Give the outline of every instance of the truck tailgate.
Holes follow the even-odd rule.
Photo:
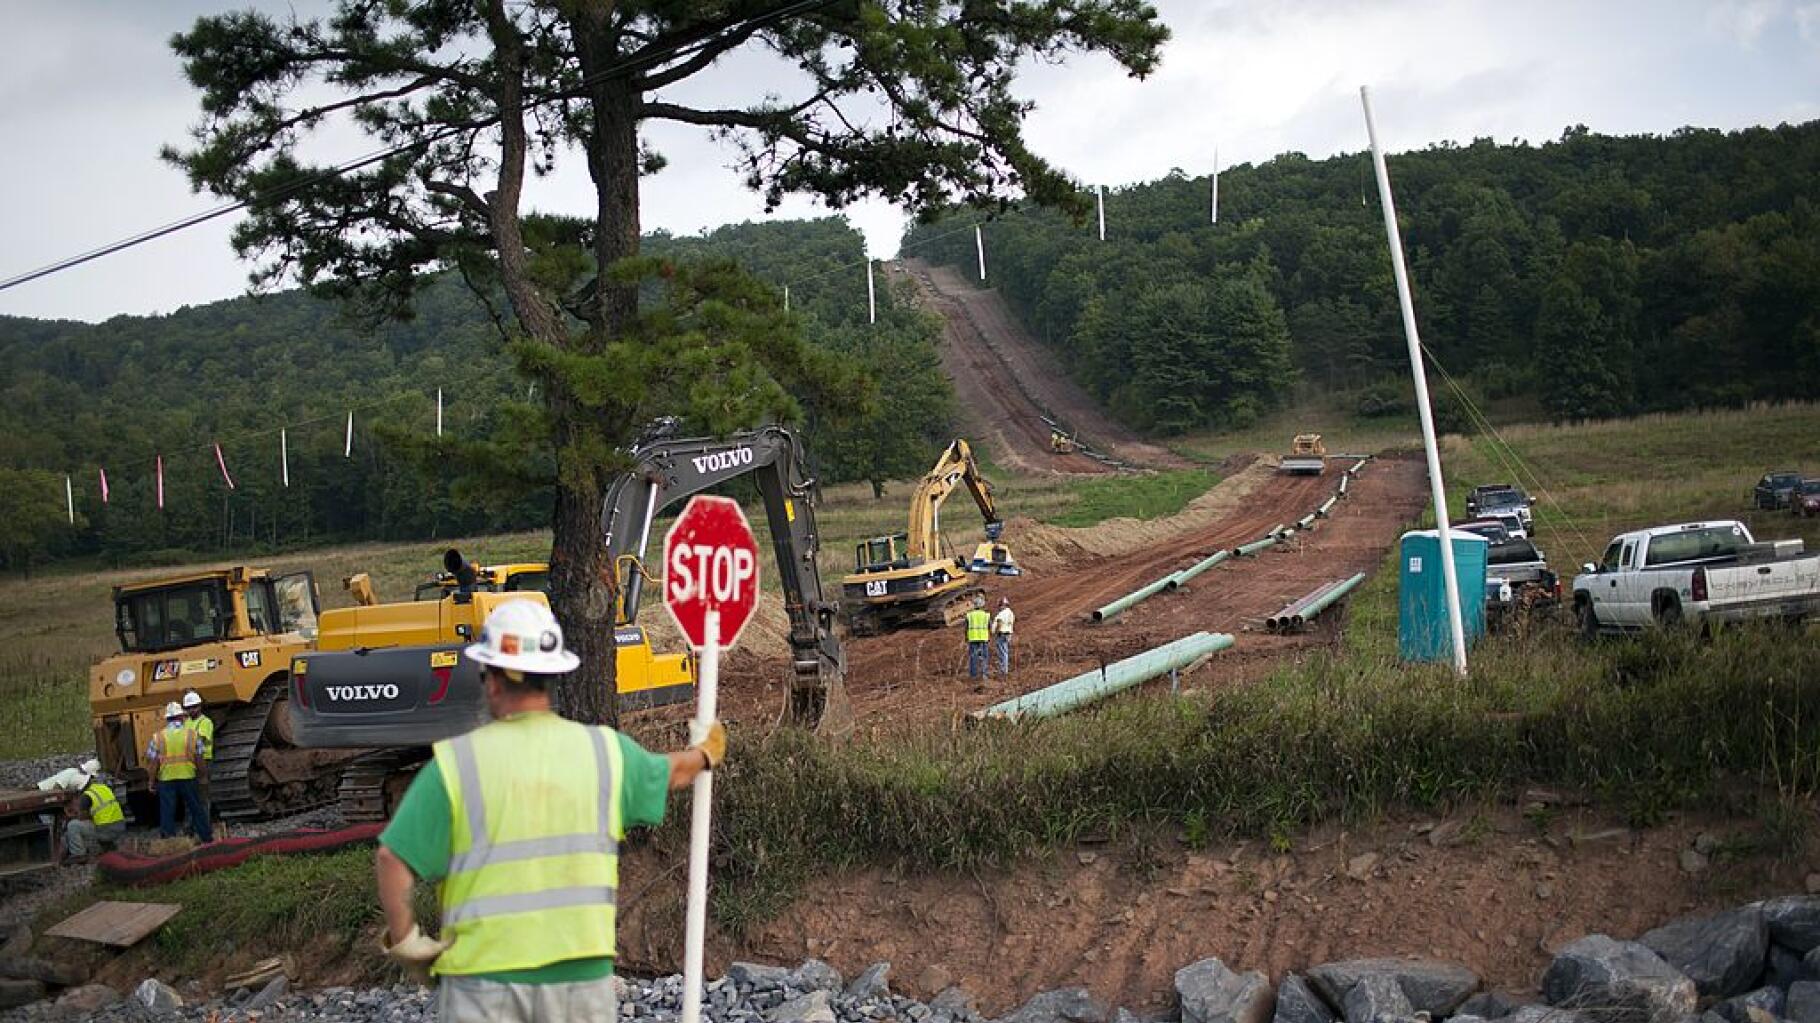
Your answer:
[[[1720,567],[1707,570],[1709,605],[1722,611],[1727,605],[1741,605],[1772,602],[1801,597],[1820,597],[1820,555],[1775,562]]]

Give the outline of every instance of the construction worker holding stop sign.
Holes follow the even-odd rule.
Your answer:
[[[547,605],[517,599],[496,607],[464,655],[480,665],[492,723],[434,746],[434,760],[418,773],[381,838],[376,863],[379,897],[387,921],[383,950],[418,979],[441,978],[437,1012],[444,1022],[618,1019],[612,983],[620,843],[628,827],[661,823],[669,791],[689,785],[724,757],[725,734],[718,722],[698,731],[690,748],[656,755],[613,729],[564,720],[551,710],[549,686],[579,665]],[[417,879],[439,881],[442,931],[436,939],[423,935],[412,912],[411,889]]]

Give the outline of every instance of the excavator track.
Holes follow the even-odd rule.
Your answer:
[[[414,771],[428,761],[429,750],[414,747],[380,750],[362,754],[345,765],[338,791],[338,803],[343,820],[348,823],[386,821]]]
[[[277,749],[265,742],[274,709],[287,694],[287,682],[281,678],[266,682],[250,702],[234,707],[216,731],[214,759],[210,767],[210,793],[215,815],[224,820],[256,820],[302,812],[332,803],[339,766],[348,756],[338,751]]]

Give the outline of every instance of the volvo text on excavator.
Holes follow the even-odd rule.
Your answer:
[[[655,677],[668,673],[667,655],[653,655],[637,619],[652,519],[668,506],[691,495],[745,475],[754,475],[764,502],[790,622],[794,672],[790,709],[793,719],[813,726],[828,712],[840,728],[846,719],[843,654],[833,628],[838,606],[823,596],[815,558],[819,542],[813,510],[817,494],[794,433],[774,425],[723,438],[677,438],[675,420],[660,420],[629,451],[635,466],[608,483],[603,514],[603,537],[620,585],[613,609],[621,652],[617,670]],[[383,816],[401,789],[402,774],[423,761],[432,742],[471,730],[488,719],[476,666],[459,655],[492,608],[508,598],[543,598],[537,590],[512,591],[508,581],[495,590],[487,585],[488,569],[462,568],[455,558],[448,572],[453,591],[440,601],[454,633],[428,645],[352,646],[330,651],[334,611],[325,615],[323,651],[293,658],[297,711],[294,717],[298,742],[307,747],[354,748],[376,751],[349,770],[343,784],[343,812],[352,819]],[[627,662],[633,648],[642,649],[651,663],[639,668]],[[383,607],[345,609],[348,613],[379,612]]]
[[[982,475],[968,442],[957,438],[945,450],[933,469],[920,481],[912,497],[907,531],[868,540],[856,546],[855,571],[843,578],[843,600],[853,632],[862,636],[909,625],[944,626],[960,619],[973,595],[984,591],[974,578],[976,574],[1021,575],[1021,571],[1000,539],[1003,526],[988,482]],[[943,555],[939,513],[948,496],[964,485],[984,516],[987,541],[976,546],[971,558]]]

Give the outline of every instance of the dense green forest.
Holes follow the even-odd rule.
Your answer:
[[[1689,128],[1669,136],[1611,137],[1575,127],[1551,143],[1442,145],[1389,160],[1424,340],[1435,359],[1480,398],[1531,398],[1556,420],[1820,396],[1820,122],[1726,133]],[[1173,172],[1161,180],[1107,192],[1107,241],[1098,242],[1094,222],[1017,209],[983,223],[991,279],[1035,332],[1059,350],[1074,376],[1128,422],[1163,434],[1246,422],[1286,397],[1294,381],[1342,396],[1364,414],[1407,414],[1406,355],[1369,154],[1314,160],[1294,153],[1221,172],[1219,223],[1210,223],[1210,179]],[[911,229],[905,251],[974,272],[970,212]]]
[[[533,432],[523,428],[538,397],[517,373],[483,304],[453,277],[429,288],[409,323],[358,324],[339,306],[292,291],[186,307],[164,316],[121,316],[96,324],[0,317],[0,516],[10,527],[0,550],[0,567],[19,568],[51,556],[98,554],[112,561],[203,552],[243,552],[324,540],[422,538],[544,526],[550,518],[550,489],[488,488],[476,467],[424,459],[422,442],[435,434],[435,391],[443,391],[445,429],[451,438],[493,441]],[[862,237],[841,219],[733,225],[699,237],[648,236],[644,252],[683,261],[731,259],[762,280],[790,287],[790,310],[810,342],[856,360],[878,386],[862,419],[823,425],[812,407],[805,411],[815,471],[830,481],[904,476],[924,469],[951,428],[952,400],[945,379],[931,373],[937,324],[879,284],[879,323],[867,324]],[[78,524],[68,527],[64,474],[74,474]],[[166,508],[156,506],[154,459],[163,455]],[[218,440],[236,487],[229,491],[214,458]],[[348,411],[355,411],[352,456],[343,456]],[[281,479],[280,427],[289,457],[290,486]],[[100,502],[98,471],[107,470],[111,501]]]

